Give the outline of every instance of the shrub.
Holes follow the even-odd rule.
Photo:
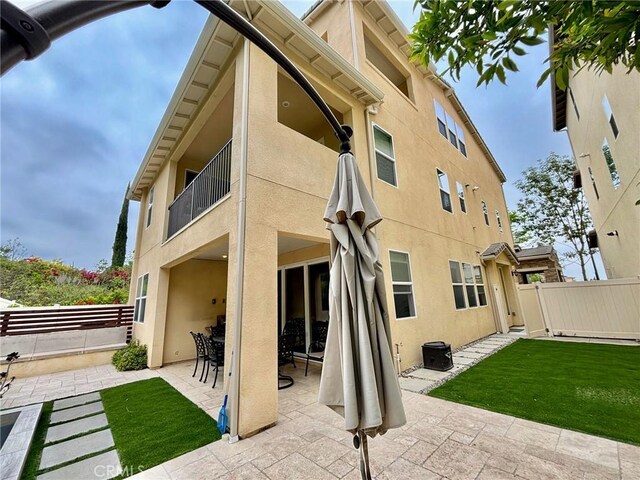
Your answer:
[[[130,344],[114,353],[112,358],[112,362],[116,369],[116,370],[120,371],[141,370],[147,367],[147,345],[141,345],[138,340],[133,340]]]

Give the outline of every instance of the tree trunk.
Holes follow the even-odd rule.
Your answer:
[[[578,255],[580,263],[581,270],[584,282],[588,280],[587,276],[586,267],[586,262],[584,258],[584,253],[582,252],[578,252]]]
[[[593,253],[595,253],[591,250],[590,249],[589,253],[594,271],[596,280],[600,280],[599,273],[595,262]]]

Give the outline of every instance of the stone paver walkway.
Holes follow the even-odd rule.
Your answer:
[[[99,393],[95,392],[54,401],[40,463],[38,480],[69,479],[100,479],[107,480],[122,474],[122,469],[115,448],[115,444],[106,417]]]
[[[410,392],[404,390],[403,399],[408,420],[406,425],[370,442],[371,467],[376,480],[426,479],[477,480],[497,479],[524,480],[640,480],[640,448],[635,446],[511,417]],[[279,392],[279,417],[277,425],[253,437],[231,445],[222,439],[129,478],[133,480],[231,479],[308,480],[336,479],[359,480],[358,455],[351,445],[352,437],[344,431],[341,418],[326,407],[316,404],[320,370],[312,369],[305,378],[304,368],[287,366],[282,371],[296,380],[293,387]],[[93,380],[88,383],[106,383],[110,386],[155,376],[162,377],[215,418],[222,400],[222,381],[212,390],[210,381],[206,386],[191,377],[194,362],[183,362],[152,371],[118,373],[110,366],[79,370],[51,376],[16,380],[8,400],[30,404],[28,394],[20,392],[21,386],[62,382],[74,392],[62,396],[87,392],[87,379],[98,371],[102,380]],[[109,458],[91,457],[99,465],[108,465]],[[31,392],[37,399],[41,394],[35,389]],[[67,478],[81,478],[71,472]],[[52,476],[42,476],[42,480],[53,480]]]
[[[453,368],[445,372],[443,372],[421,368],[405,373],[399,380],[402,389],[405,390],[418,393],[425,393],[446,382],[477,363],[483,359],[491,355],[507,345],[517,340],[518,336],[511,334],[494,334],[470,345],[464,347],[453,354]]]

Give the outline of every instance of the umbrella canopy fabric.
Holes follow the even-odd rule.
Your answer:
[[[399,386],[393,362],[388,313],[382,266],[380,262],[377,238],[370,229],[383,219],[367,189],[351,152],[339,156],[336,177],[324,216],[331,233],[330,308],[330,318],[319,393],[319,403],[327,405],[345,418],[345,429],[355,434],[361,432],[371,437],[406,424],[406,419]]]

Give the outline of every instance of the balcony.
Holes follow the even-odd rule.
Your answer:
[[[171,237],[225,197],[230,191],[231,156],[232,140],[229,140],[178,196],[169,207],[169,217],[167,238]]]

